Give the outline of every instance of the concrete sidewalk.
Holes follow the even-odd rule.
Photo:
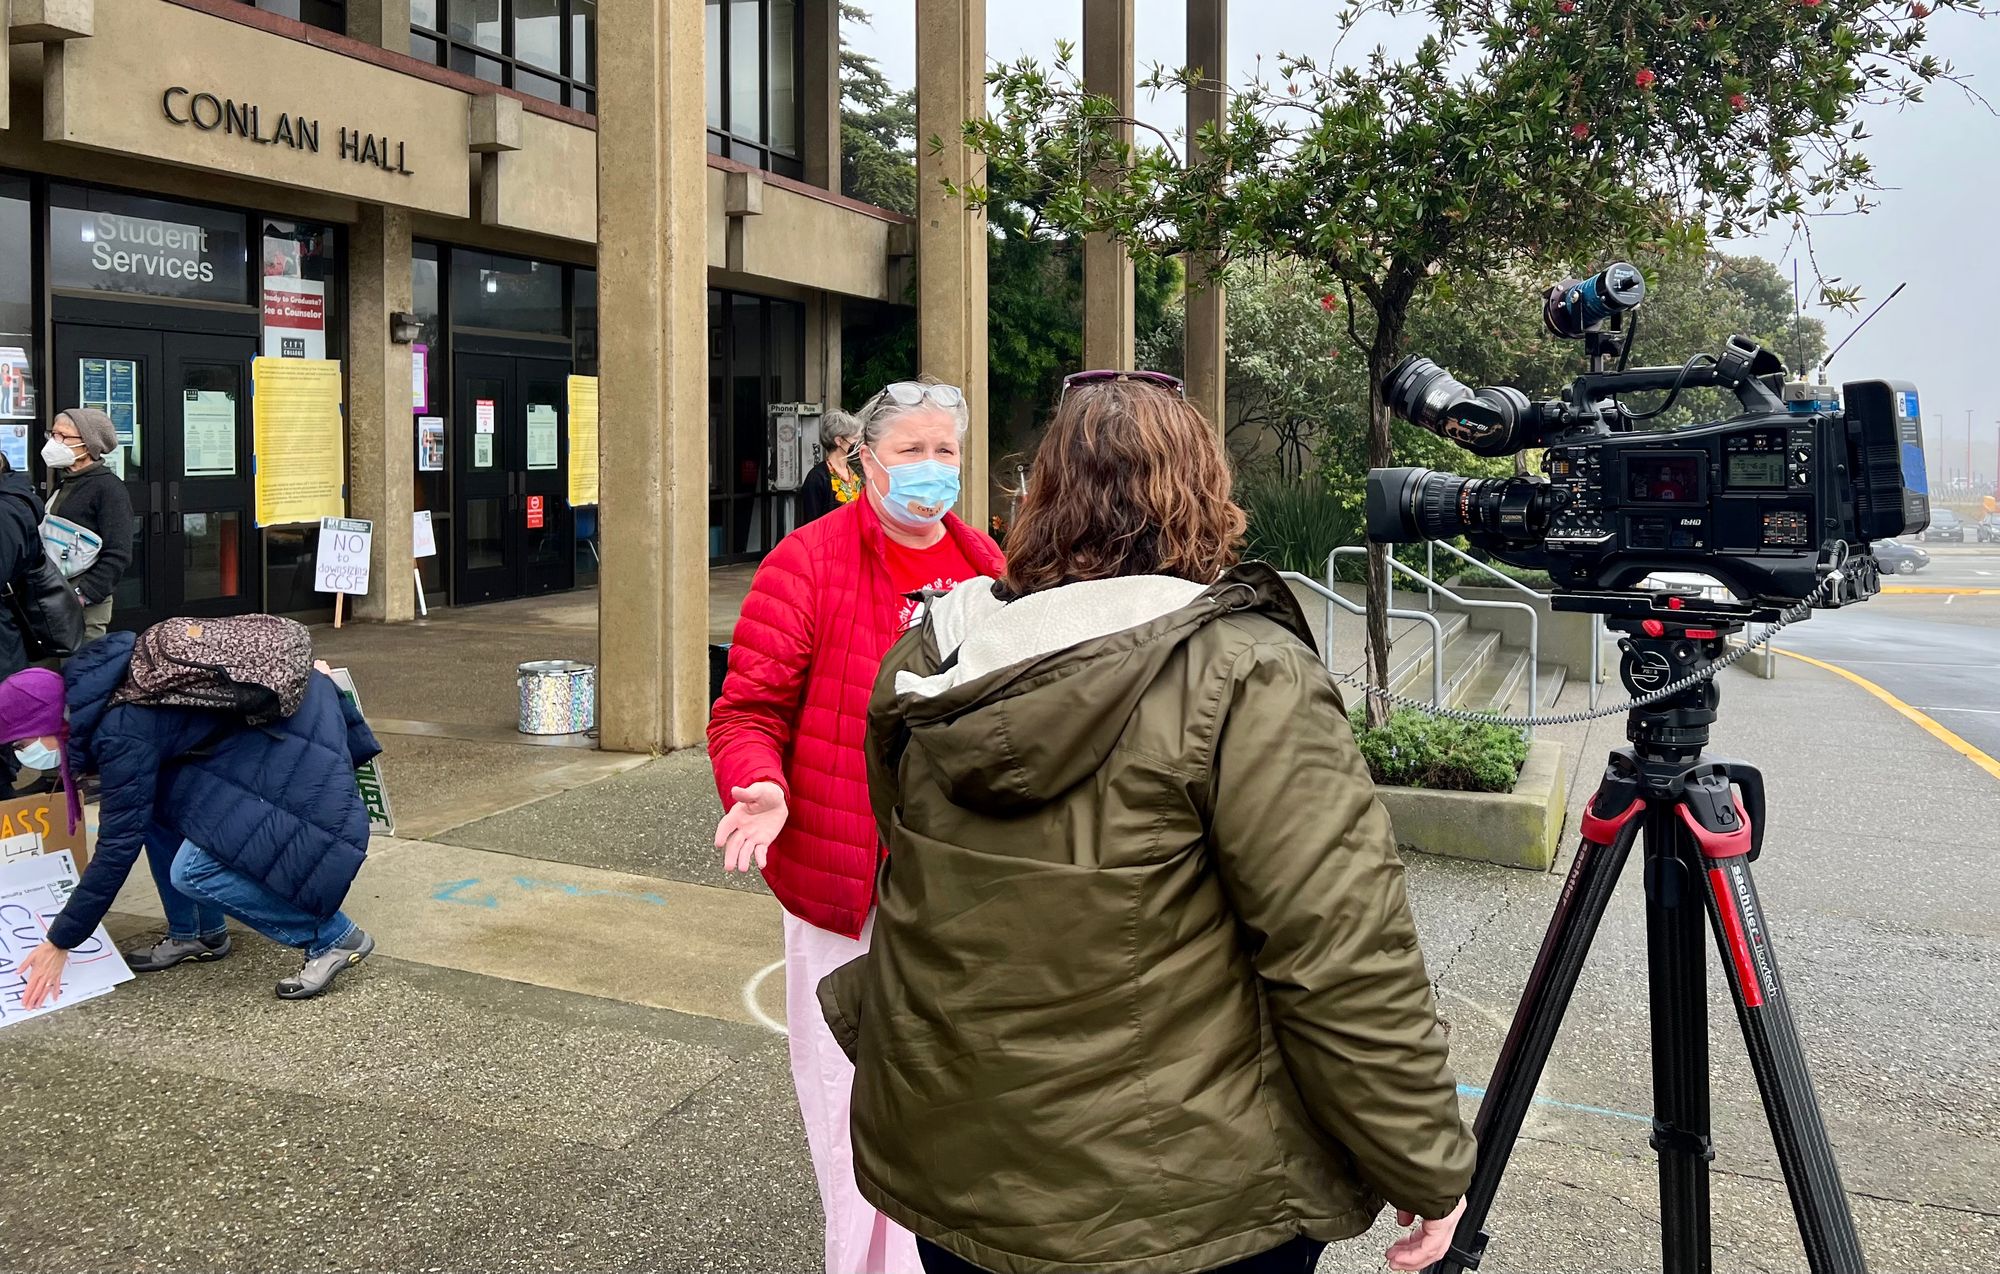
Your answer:
[[[699,753],[645,761],[475,737],[384,731],[403,839],[380,842],[351,899],[353,914],[381,937],[380,954],[316,1002],[278,1003],[270,985],[297,957],[245,934],[230,960],[139,980],[106,997],[0,1033],[0,1113],[13,1151],[0,1214],[0,1268],[11,1270],[811,1270],[820,1266],[816,1197],[786,1068],[777,907],[758,881],[720,880],[710,842],[716,799]],[[1771,785],[1770,833],[1758,876],[1843,1170],[1875,1272],[1987,1267],[2000,1246],[2000,987],[2000,784],[1831,673],[1788,665],[1776,682],[1729,672],[1715,751],[1761,762]],[[1493,1219],[1488,1271],[1592,1271],[1658,1268],[1641,901],[1634,865],[1601,934]],[[1418,856],[1410,888],[1472,1115],[1561,878]],[[1777,1271],[1804,1269],[1751,1080],[1718,977],[1714,999],[1717,1268]],[[372,715],[413,692],[431,719],[469,735],[505,704],[440,684],[407,649],[352,658]],[[1623,730],[1618,719],[1555,731],[1573,750],[1575,811]],[[543,619],[515,633],[450,630],[465,658],[503,667],[524,641],[547,647],[562,624]],[[1322,1271],[1379,1271],[1388,1228],[1329,1253]],[[146,931],[158,906],[142,880],[121,897],[118,935]]]

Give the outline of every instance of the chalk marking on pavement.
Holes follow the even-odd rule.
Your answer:
[[[789,1035],[787,1025],[772,1018],[762,1009],[757,1000],[757,993],[762,983],[768,976],[784,967],[784,961],[780,959],[757,971],[746,983],[743,990],[743,1003],[746,1010],[757,1023],[781,1035]]]
[[[1777,653],[1812,665],[1833,673],[1857,685],[1892,708],[1996,779],[2000,779],[2000,762],[1924,713],[1908,704],[1881,686],[1843,667],[1788,650],[1778,649]]]
[[[1533,1104],[1603,1117],[1648,1124],[1652,1123],[1651,1117],[1628,1112],[1588,1105],[1567,1102],[1537,1095],[1533,1100]],[[1458,1095],[1484,1099],[1488,1091],[1483,1087],[1461,1083],[1457,1085]]]

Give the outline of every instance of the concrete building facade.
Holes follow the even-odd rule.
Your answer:
[[[0,58],[0,455],[43,479],[38,453],[54,411],[91,404],[113,416],[123,444],[115,458],[139,513],[134,562],[117,595],[117,623],[130,628],[173,614],[325,613],[330,596],[315,589],[322,513],[371,522],[368,589],[352,598],[359,617],[405,622],[424,604],[473,604],[599,585],[603,743],[647,751],[698,742],[706,709],[705,576],[712,562],[755,560],[794,524],[773,404],[840,405],[842,326],[917,304],[920,370],[964,387],[974,408],[963,514],[985,522],[986,231],[942,183],[979,184],[981,159],[958,141],[961,123],[984,109],[985,0],[917,0],[918,133],[919,204],[915,220],[840,195],[839,0],[11,0]],[[1132,337],[1130,263],[1112,244],[1091,245],[1090,349],[1128,363]],[[1091,79],[1130,100],[1132,0],[1086,0]],[[1210,343],[1188,356],[1197,391],[1220,398],[1220,293],[1188,325]],[[310,396],[267,372],[287,358],[333,366]],[[1221,0],[1190,4],[1219,40]]]

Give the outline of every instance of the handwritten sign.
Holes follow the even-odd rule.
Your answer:
[[[83,824],[71,832],[67,818],[66,797],[59,791],[0,802],[0,864],[59,851],[68,851],[80,869],[88,864],[89,857]]]
[[[437,552],[435,532],[431,510],[416,510],[413,516],[413,557],[419,559],[436,556]]]
[[[394,835],[394,819],[378,755],[356,770],[357,785],[368,813],[371,834]],[[358,713],[362,711],[350,670],[336,667],[332,672],[331,677],[342,696],[351,702]]]
[[[368,520],[322,517],[316,565],[315,591],[359,596],[368,592],[370,551],[372,540],[372,522]]]
[[[0,1027],[36,1017],[109,992],[134,976],[101,925],[71,952],[56,999],[32,1011],[24,1007],[26,980],[18,971],[22,960],[46,939],[48,928],[76,888],[79,878],[74,858],[66,850],[21,859],[0,866]]]

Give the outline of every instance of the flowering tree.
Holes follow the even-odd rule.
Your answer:
[[[1085,92],[1068,45],[1047,68],[1028,58],[991,71],[992,115],[966,124],[966,141],[985,154],[994,186],[1026,192],[1052,232],[1115,234],[1140,255],[1194,254],[1201,259],[1294,256],[1324,271],[1369,374],[1368,464],[1392,461],[1391,428],[1378,383],[1403,353],[1410,307],[1438,278],[1477,278],[1528,262],[1571,262],[1648,249],[1671,251],[1848,203],[1865,208],[1872,184],[1858,108],[1913,100],[1952,69],[1921,51],[1931,8],[1906,0],[1355,0],[1333,17],[1334,59],[1280,55],[1275,73],[1231,93],[1222,124],[1203,128],[1190,161],[1174,139],[1121,116],[1112,100]],[[1410,57],[1380,51],[1342,63],[1338,46],[1365,19],[1383,17],[1427,32]],[[1386,567],[1379,549],[1370,559],[1370,663],[1377,682],[1387,676]],[[1187,90],[1215,69],[1156,70],[1144,87]],[[1825,302],[1856,299],[1835,280],[1822,280]],[[1937,0],[1936,8],[1976,9],[1976,0]],[[1119,123],[1136,124],[1141,141],[1122,143]],[[977,206],[987,188],[959,192]]]

